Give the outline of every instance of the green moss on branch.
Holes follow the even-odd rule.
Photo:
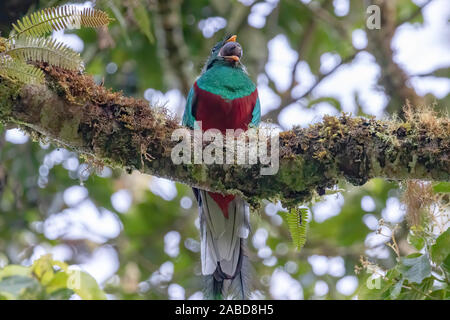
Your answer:
[[[336,117],[324,117],[323,121],[306,128],[297,128],[280,134],[280,169],[277,174],[270,176],[260,175],[261,164],[248,166],[232,165],[175,165],[171,159],[171,151],[177,142],[171,141],[171,133],[179,127],[179,121],[171,117],[164,109],[151,107],[145,101],[127,97],[95,84],[90,76],[41,65],[46,74],[47,87],[25,86],[19,92],[9,89],[1,94],[0,121],[17,123],[34,134],[45,136],[59,144],[95,158],[106,164],[123,168],[129,171],[136,169],[142,172],[166,178],[213,191],[243,194],[252,204],[263,198],[282,200],[287,206],[307,200],[316,192],[322,194],[326,188],[332,187],[339,179],[345,179],[356,185],[361,185],[371,178],[380,177],[396,180],[411,178],[450,181],[449,151],[450,147],[450,126],[448,117],[438,117],[426,108],[416,113],[404,109],[406,120],[384,121],[346,116]],[[10,87],[2,80],[1,85]]]

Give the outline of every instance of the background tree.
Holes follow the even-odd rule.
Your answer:
[[[261,95],[263,116],[276,128],[287,129],[293,124],[306,126],[325,113],[351,112],[355,115],[384,115],[383,111],[400,113],[407,98],[415,105],[436,102],[435,107],[442,110],[448,105],[449,84],[446,60],[432,57],[431,62],[413,75],[408,59],[418,62],[423,59],[418,52],[401,60],[403,47],[398,47],[409,28],[417,28],[412,34],[432,28],[430,20],[423,24],[423,13],[432,14],[447,8],[443,1],[375,1],[382,9],[381,30],[365,30],[366,8],[371,3],[358,1],[118,1],[96,1],[96,5],[117,20],[108,28],[53,34],[81,52],[88,73],[95,75],[96,81],[126,94],[145,98],[152,103],[166,104],[173,113],[180,115],[184,105],[184,97],[212,46],[224,31],[237,34],[244,49],[245,63],[257,83]],[[29,264],[44,253],[52,253],[56,259],[80,265],[102,283],[106,292],[118,298],[140,299],[200,297],[200,283],[193,270],[199,275],[197,231],[195,225],[197,210],[189,187],[137,173],[130,175],[105,167],[97,170],[95,163],[82,161],[72,152],[42,143],[32,143],[15,129],[5,127],[0,144],[0,266],[8,264]],[[259,288],[254,297],[291,298],[345,298],[360,297],[445,298],[448,272],[445,247],[448,212],[448,185],[410,182],[406,194],[397,183],[374,178],[358,189],[342,182],[335,187],[335,192],[306,205],[312,211],[306,246],[299,252],[292,247],[287,226],[282,223],[283,210],[280,204],[267,203],[252,217],[255,228],[252,238],[255,271]],[[27,12],[64,3],[57,1],[5,1],[0,29],[7,33],[10,24]],[[368,272],[355,273],[361,266],[375,273],[395,267],[383,280],[383,290],[368,290],[366,283]],[[432,255],[433,265],[425,255],[405,257],[426,247]],[[410,266],[417,263],[431,266],[419,275]],[[446,28],[435,37],[445,39]],[[370,261],[360,261],[360,255],[368,256]],[[406,200],[407,208],[400,203],[403,196]],[[433,42],[437,49],[449,50]],[[439,242],[434,241],[443,232]]]

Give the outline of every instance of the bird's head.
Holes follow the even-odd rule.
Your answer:
[[[216,64],[229,65],[227,66],[233,67],[244,68],[240,60],[243,54],[242,46],[236,41],[237,36],[235,35],[225,37],[222,41],[221,41],[216,44],[212,49],[205,66],[204,71],[209,69]]]

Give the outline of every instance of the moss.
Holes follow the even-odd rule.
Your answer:
[[[10,115],[14,104],[19,94],[22,87],[21,83],[11,81],[4,79],[0,79],[0,121],[6,122],[10,121]]]
[[[75,115],[71,118],[73,119],[66,120],[62,123],[62,127],[61,127],[59,135],[63,140],[68,141],[72,141],[77,144],[81,144],[82,140],[79,134],[80,115]]]
[[[188,165],[188,168],[190,172],[191,177],[198,183],[205,182],[207,177],[207,170],[204,164],[193,164],[192,165]]]
[[[380,175],[382,172],[382,168],[380,162],[380,161],[374,153],[373,153],[369,155],[370,157],[370,166],[374,176],[380,176]]]
[[[299,191],[304,190],[306,186],[305,182],[304,173],[304,160],[301,156],[297,156],[289,161],[283,160],[280,163],[280,168],[278,173],[279,179],[281,182],[293,190]]]
[[[45,104],[42,108],[40,114],[40,121],[43,126],[50,129],[54,132],[55,132],[59,131],[60,125],[59,113],[54,111],[54,106],[53,106],[49,104]]]

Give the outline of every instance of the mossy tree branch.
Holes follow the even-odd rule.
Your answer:
[[[371,178],[376,177],[398,180],[413,178],[417,179],[450,181],[450,120],[446,117],[437,117],[432,111],[425,109],[418,113],[413,113],[406,108],[406,120],[380,120],[350,117],[346,115],[339,117],[324,117],[323,122],[315,124],[305,129],[297,128],[280,134],[280,168],[277,174],[272,176],[260,176],[260,164],[250,166],[230,165],[174,165],[171,159],[171,151],[176,143],[171,140],[172,131],[180,127],[179,121],[168,115],[164,109],[150,107],[145,101],[123,96],[95,84],[91,77],[53,67],[41,66],[46,74],[46,86],[28,85],[22,87],[0,78],[0,121],[17,124],[39,139],[45,137],[58,144],[99,160],[106,164],[130,170],[136,169],[142,172],[169,179],[205,189],[227,193],[240,193],[255,205],[261,198],[280,199],[285,205],[292,205],[309,199],[316,190],[321,195],[325,188],[331,187],[340,179],[345,179],[356,185],[361,185]]]

